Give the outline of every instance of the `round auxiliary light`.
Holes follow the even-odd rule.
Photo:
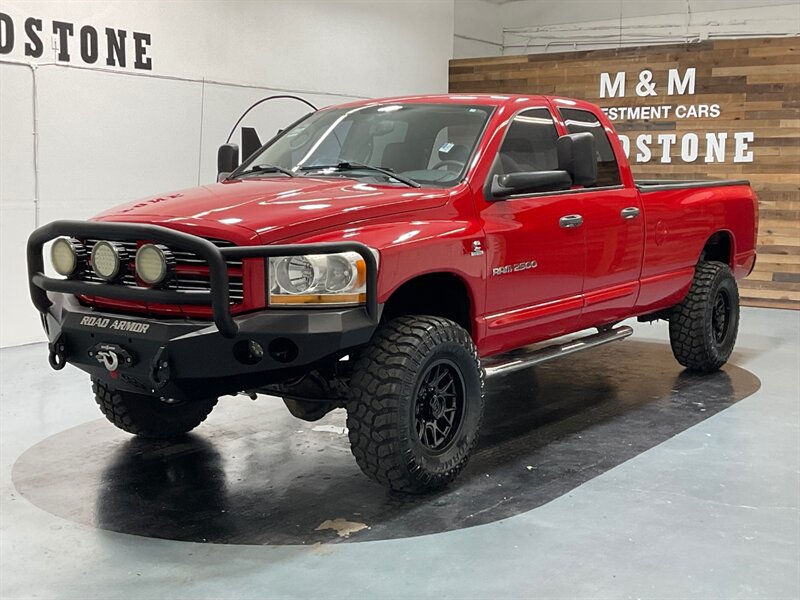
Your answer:
[[[62,276],[69,277],[75,274],[78,269],[85,252],[83,246],[76,240],[62,237],[55,240],[51,248],[51,262],[56,272]]]
[[[124,247],[120,244],[114,242],[104,241],[99,241],[93,246],[91,254],[91,264],[94,271],[100,278],[109,281],[113,280],[119,276],[121,272],[123,263],[127,258],[127,254]]]
[[[139,248],[136,254],[135,261],[136,272],[139,278],[145,283],[149,285],[156,285],[163,282],[167,279],[174,264],[174,259],[169,249],[162,245],[150,244],[145,244]]]

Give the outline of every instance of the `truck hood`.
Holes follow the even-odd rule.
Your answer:
[[[363,183],[352,179],[299,177],[293,178],[272,178],[233,180],[152,197],[115,207],[96,216],[96,220],[122,222],[146,222],[165,225],[198,222],[220,228],[220,238],[225,229],[244,228],[256,234],[262,243],[270,243],[324,229],[367,219],[373,219],[408,211],[418,211],[442,205],[447,200],[448,190],[415,188]]]

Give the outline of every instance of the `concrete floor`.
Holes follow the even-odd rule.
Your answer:
[[[99,422],[86,375],[70,367],[57,374],[49,369],[42,344],[0,350],[0,560],[0,598],[259,598],[276,597],[375,598],[545,597],[550,598],[800,598],[800,312],[744,309],[736,352],[726,370],[732,382],[745,381],[745,391],[707,417],[677,425],[677,413],[660,411],[675,426],[665,437],[663,423],[653,423],[651,444],[642,444],[628,455],[606,445],[582,471],[591,475],[563,487],[564,478],[557,494],[504,513],[495,502],[479,509],[495,515],[476,527],[442,527],[442,532],[392,539],[392,531],[408,527],[408,516],[474,500],[475,473],[444,497],[418,502],[407,512],[378,511],[369,516],[373,541],[359,541],[356,533],[344,543],[326,543],[325,538],[300,536],[276,546],[259,537],[260,520],[245,521],[250,530],[228,544],[176,541],[106,531],[102,504],[109,496],[96,467],[110,460],[102,451],[115,452],[128,442],[108,424]],[[630,386],[631,343],[661,352],[668,343],[665,324],[637,325],[633,340],[576,356],[572,363],[589,368],[599,360],[592,352],[618,353],[627,362],[603,377],[610,391]],[[569,433],[575,438],[589,438],[608,423],[634,423],[657,413],[628,412],[627,422],[616,413],[593,408],[601,417]],[[152,536],[163,537],[164,509],[176,509],[174,504],[126,505],[127,515],[140,521],[153,510]],[[492,465],[502,467],[517,463],[527,450],[518,444],[498,450],[490,443]],[[542,435],[544,428],[532,425],[528,434],[558,462],[564,437]],[[336,501],[334,483],[299,513],[324,512]],[[74,493],[59,495],[52,462],[40,462],[58,451],[63,479]],[[228,439],[214,429],[216,412],[197,434],[216,445]],[[702,385],[691,380],[675,386],[665,402],[675,404],[680,386]],[[223,429],[235,413],[222,411],[217,425]],[[342,446],[331,442],[329,452],[344,454]],[[490,463],[478,456],[472,471]],[[23,497],[12,481],[12,467],[18,480]],[[140,492],[135,481],[125,493]],[[376,539],[374,533],[383,530],[387,539]],[[698,393],[716,394],[698,386]],[[271,497],[264,504],[280,505]]]

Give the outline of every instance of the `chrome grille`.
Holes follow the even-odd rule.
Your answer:
[[[210,277],[208,271],[208,263],[204,258],[190,251],[183,250],[179,248],[170,248],[176,262],[176,272],[166,289],[178,291],[210,291]],[[229,269],[229,292],[231,305],[243,302],[244,297],[242,269],[242,260],[229,260],[225,262]],[[132,241],[109,240],[120,244],[125,247],[129,257],[126,273],[117,284],[134,287],[138,287],[135,276],[135,255],[139,242]],[[95,274],[91,268],[87,268],[80,274],[80,279],[87,282],[106,283]],[[234,243],[225,240],[209,239],[209,241],[219,248],[234,247]],[[99,239],[95,239],[83,239],[88,256]],[[181,272],[181,267],[198,271],[193,273],[189,272]],[[231,269],[238,270],[238,273],[231,273]]]

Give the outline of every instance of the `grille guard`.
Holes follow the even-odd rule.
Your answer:
[[[366,266],[366,313],[375,324],[378,319],[377,282],[377,261],[368,247],[358,242],[331,242],[304,244],[250,246],[219,248],[204,238],[156,225],[61,220],[52,222],[37,229],[30,235],[27,245],[27,261],[30,292],[33,304],[40,313],[46,314],[52,304],[47,292],[95,296],[133,301],[183,305],[211,304],[213,321],[222,335],[229,338],[237,336],[238,326],[230,311],[229,280],[226,259],[262,258],[352,251],[357,253],[364,259]],[[130,238],[145,239],[190,250],[205,259],[209,265],[210,290],[194,292],[140,288],[111,284],[52,278],[45,275],[43,249],[46,243],[60,236],[121,239]]]

